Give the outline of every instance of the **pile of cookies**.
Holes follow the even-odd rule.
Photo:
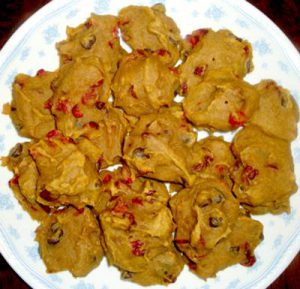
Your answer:
[[[182,39],[176,23],[166,15],[164,5],[158,4],[152,7],[130,6],[122,9],[117,16],[92,14],[86,22],[75,28],[67,28],[67,39],[56,44],[61,64],[55,72],[39,70],[36,76],[17,75],[13,84],[13,97],[8,112],[20,136],[30,138],[28,142],[17,144],[2,162],[15,174],[9,184],[24,209],[40,224],[36,233],[40,253],[49,273],[68,270],[76,277],[85,275],[98,266],[103,257],[120,270],[122,278],[144,285],[174,283],[186,263],[200,278],[214,277],[218,271],[234,264],[252,266],[255,262],[254,250],[263,238],[261,223],[251,218],[251,214],[257,214],[289,212],[289,197],[297,191],[290,145],[297,135],[298,107],[290,93],[271,80],[263,80],[254,86],[242,79],[253,70],[251,45],[245,40],[238,38],[228,30],[199,29]],[[214,132],[226,132],[238,130],[230,144],[221,137],[214,136]],[[198,130],[208,131],[210,136],[197,141]],[[121,47],[120,36],[133,51],[128,52]],[[119,165],[114,171],[106,169],[114,165]]]

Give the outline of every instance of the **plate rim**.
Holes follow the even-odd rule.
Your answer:
[[[280,49],[283,51],[285,56],[289,58],[294,70],[300,75],[300,54],[295,46],[283,31],[265,14],[250,3],[245,0],[240,0],[232,2],[229,0],[222,0],[231,6],[244,12],[246,16],[250,17],[257,22],[253,17],[259,18],[260,25],[264,25],[266,30],[273,36],[280,45]],[[81,0],[52,0],[32,14],[27,20],[23,22],[9,38],[0,51],[0,73],[5,69],[5,65],[14,54],[17,48],[16,44],[25,40],[26,35],[32,26],[43,20],[44,16],[50,17],[49,15],[72,4],[83,1]],[[289,243],[284,249],[286,253],[284,256],[280,255],[280,261],[266,270],[253,281],[254,285],[250,284],[244,288],[265,288],[276,280],[279,275],[283,273],[291,262],[299,252],[300,248],[300,224],[290,239]],[[45,281],[41,282],[38,281],[38,276],[32,276],[32,273],[22,266],[21,260],[17,258],[4,240],[6,240],[5,231],[1,223],[0,225],[0,252],[6,261],[10,266],[18,275],[22,279],[30,286],[34,288],[46,288]],[[53,282],[51,282],[51,288],[57,288]],[[270,273],[266,275],[266,273],[270,268]]]

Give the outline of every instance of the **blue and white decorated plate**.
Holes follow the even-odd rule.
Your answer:
[[[58,66],[58,58],[54,43],[65,38],[65,29],[67,25],[74,26],[82,22],[93,12],[101,14],[116,13],[120,8],[131,4],[150,5],[161,2],[166,5],[168,14],[174,18],[184,35],[199,27],[210,27],[214,29],[227,28],[231,30],[237,35],[250,41],[254,48],[254,58],[255,70],[247,78],[252,84],[263,78],[271,78],[290,90],[300,105],[300,55],[285,35],[265,16],[244,0],[121,0],[54,0],[39,11],[21,26],[0,52],[0,107],[11,100],[11,84],[18,71],[33,75],[40,67],[51,71]],[[67,272],[50,275],[45,272],[45,267],[39,256],[37,244],[34,240],[37,224],[22,209],[14,197],[7,184],[12,175],[6,169],[1,167],[0,172],[1,179],[0,188],[0,251],[12,267],[29,285],[36,289],[119,289],[137,289],[142,287],[129,282],[120,281],[119,272],[114,268],[108,268],[105,259],[99,267],[90,273],[87,277],[75,279]],[[170,289],[208,289],[219,288],[228,289],[241,288],[245,289],[266,287],[276,279],[285,269],[298,252],[300,247],[300,191],[291,197],[291,215],[283,214],[279,216],[266,215],[258,218],[264,225],[265,239],[256,251],[257,261],[253,267],[247,268],[237,265],[218,273],[216,279],[210,279],[206,282],[196,277],[185,269],[179,277],[176,283],[169,286]],[[14,144],[22,140],[17,134],[7,116],[0,115],[0,155],[6,155]],[[298,184],[300,184],[300,136],[292,145]],[[158,285],[151,288],[165,288]]]

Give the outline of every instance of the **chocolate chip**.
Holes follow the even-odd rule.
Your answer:
[[[222,224],[223,220],[223,218],[221,217],[217,218],[219,217],[210,217],[209,219],[209,223],[210,227],[216,228],[220,226]]]
[[[260,235],[260,240],[263,241],[264,239],[264,234],[262,232]]]
[[[187,145],[191,145],[194,141],[194,137],[193,137],[190,135],[184,135],[182,138],[182,142]]]
[[[100,188],[101,186],[101,182],[98,180],[97,180],[94,185],[96,189],[97,188]]]
[[[178,41],[177,41],[171,37],[168,37],[169,41],[173,46],[177,47],[178,45]]]
[[[244,215],[250,218],[251,216],[250,211],[246,209],[245,210]]]
[[[235,39],[240,42],[243,42],[243,39],[239,37],[235,36],[234,37]]]
[[[284,93],[280,93],[280,103],[282,107],[286,108],[288,103],[288,101],[287,97]]]
[[[252,63],[251,59],[247,61],[246,65],[247,73],[249,73],[251,71],[252,67]]]
[[[21,131],[23,128],[24,127],[20,124],[16,123],[15,126],[15,127],[17,131]]]
[[[20,156],[23,150],[23,148],[22,144],[18,143],[11,151],[9,155],[11,157],[16,158]]]
[[[132,277],[132,273],[128,271],[123,271],[121,274],[121,278],[126,280],[127,279],[131,279]]]
[[[210,199],[205,199],[207,200],[204,200],[198,205],[202,208],[209,206],[212,202],[212,200]]]
[[[230,248],[230,252],[235,255],[237,255],[239,253],[240,249],[240,247],[238,246],[231,246]]]
[[[83,48],[88,49],[88,50],[92,48],[92,47],[96,41],[96,36],[92,34],[90,35],[88,35],[81,40],[80,43]]]
[[[144,159],[148,159],[149,157],[149,155],[145,154],[144,150],[145,152],[145,149],[140,147],[138,148],[136,148],[133,152],[133,157],[138,158]]]
[[[59,85],[58,81],[59,83],[58,78],[56,78],[53,80],[52,81],[50,85],[51,90],[54,91],[56,90]]]
[[[53,223],[50,228],[50,235],[47,240],[48,244],[53,245],[55,245],[60,242],[61,239],[64,233],[62,227],[61,229],[61,225],[58,223]]]
[[[217,195],[214,199],[217,204],[221,203],[223,199],[223,196],[221,195]]]

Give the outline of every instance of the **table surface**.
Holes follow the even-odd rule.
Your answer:
[[[300,5],[298,0],[249,0],[252,4],[262,11],[278,25],[287,35],[298,49],[300,52]],[[16,29],[30,16],[41,7],[51,1],[47,0],[22,0],[13,1],[9,0],[1,0],[0,21],[0,49]],[[300,288],[300,252],[298,255],[290,265],[273,284],[268,287],[268,289],[296,289]],[[0,254],[0,289],[10,289],[14,288],[23,289],[28,289],[30,288],[10,267]]]

